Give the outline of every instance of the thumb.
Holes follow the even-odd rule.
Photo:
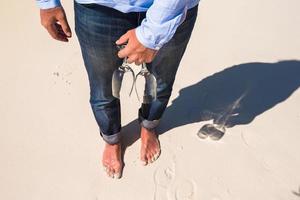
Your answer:
[[[116,42],[117,45],[122,44],[128,41],[129,37],[128,31],[127,33],[126,33],[119,38]]]
[[[65,33],[66,36],[71,37],[72,35],[71,30],[67,21],[66,17],[64,17],[58,21],[60,22],[60,23],[64,33]]]

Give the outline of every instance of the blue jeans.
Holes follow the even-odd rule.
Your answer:
[[[119,143],[121,136],[121,123],[120,100],[112,95],[112,77],[114,70],[118,68],[124,61],[117,56],[118,51],[115,42],[121,35],[125,34],[128,30],[136,28],[146,16],[146,12],[139,12],[123,13],[117,10],[107,7],[95,4],[81,4],[74,2],[75,18],[75,31],[79,41],[84,62],[85,67],[88,75],[90,88],[90,103],[96,120],[100,129],[100,134],[105,141],[110,144]],[[188,10],[185,21],[178,27],[172,39],[161,48],[152,62],[147,64],[149,71],[153,73],[157,81],[157,99],[149,104],[142,104],[138,111],[138,120],[140,125],[148,129],[154,129],[157,127],[170,98],[177,70],[188,43],[196,20],[198,9],[198,5]]]

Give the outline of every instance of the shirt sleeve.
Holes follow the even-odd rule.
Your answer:
[[[36,2],[39,8],[42,9],[47,9],[56,7],[61,6],[61,4],[60,0],[36,0]]]
[[[136,34],[137,38],[145,47],[153,49],[158,50],[166,43],[172,38],[175,33],[177,28],[185,19],[188,5],[187,0],[154,0],[153,4],[149,8],[146,13],[146,16],[141,23],[136,29]]]

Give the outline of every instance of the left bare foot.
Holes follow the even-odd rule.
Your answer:
[[[118,180],[121,176],[123,165],[123,163],[121,157],[121,143],[113,144],[111,144],[105,143],[105,147],[103,153],[102,163],[105,170],[108,176],[112,178],[117,178]]]
[[[158,138],[158,137],[155,131],[150,131],[143,127],[141,127],[141,149],[140,153],[141,159],[143,165],[146,165],[155,161],[159,156],[161,151],[160,148],[160,144]]]

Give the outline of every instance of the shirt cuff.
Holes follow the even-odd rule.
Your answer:
[[[141,32],[143,31],[141,26],[138,26],[135,30],[136,36],[140,43],[146,47],[154,50],[158,50],[163,46],[158,44],[157,44],[149,39],[145,38],[143,33]]]
[[[40,9],[48,9],[61,6],[61,4],[60,0],[36,0],[37,4]]]

